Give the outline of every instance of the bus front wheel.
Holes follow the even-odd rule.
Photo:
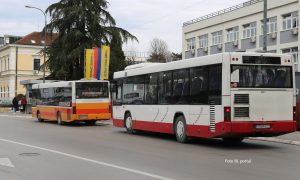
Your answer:
[[[184,117],[182,116],[178,116],[175,120],[175,126],[174,128],[177,141],[181,143],[186,143],[188,141],[188,137],[186,131],[187,133],[186,128],[186,122]]]
[[[131,134],[135,133],[134,129],[133,128],[133,122],[132,117],[130,113],[126,113],[125,116],[125,127],[127,132]]]
[[[39,111],[37,113],[37,118],[38,122],[43,122],[44,121],[41,117],[41,115]]]

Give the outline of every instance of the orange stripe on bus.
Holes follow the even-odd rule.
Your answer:
[[[76,104],[76,108],[79,109],[97,109],[108,108],[109,104],[110,103],[100,103],[102,104],[98,103],[97,104],[89,103],[85,103],[83,104],[79,103],[81,104]]]
[[[108,108],[106,109],[76,109],[76,114],[92,114],[105,113],[109,113],[109,109]]]

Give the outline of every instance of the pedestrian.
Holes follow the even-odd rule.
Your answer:
[[[26,113],[25,112],[27,103],[27,100],[25,96],[24,95],[21,99],[22,112]]]
[[[14,113],[15,112],[18,111],[18,105],[19,107],[18,103],[18,99],[15,97],[14,97],[12,102],[13,108]]]

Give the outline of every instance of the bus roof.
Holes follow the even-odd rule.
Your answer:
[[[34,84],[32,87],[32,89],[49,88],[50,87],[71,87],[72,85],[72,83],[77,82],[110,82],[106,80],[77,80],[75,81],[62,81],[56,82],[44,83]]]
[[[131,76],[147,74],[158,72],[173,70],[178,69],[194,67],[199,66],[209,65],[222,63],[225,56],[238,55],[268,56],[281,57],[283,54],[266,53],[248,52],[225,52],[227,53],[222,53],[211,55],[182,60],[165,63],[145,63],[134,65],[129,66],[125,68],[125,70],[117,72],[114,73],[114,79],[122,78],[123,77],[127,76]],[[289,56],[291,55],[284,54],[285,56]]]

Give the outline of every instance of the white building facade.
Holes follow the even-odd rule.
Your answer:
[[[233,52],[242,50],[251,51],[262,50],[263,46],[263,18],[264,0],[251,0],[240,4],[190,21],[183,23],[183,59],[204,56],[224,52]],[[300,72],[300,61],[298,56],[298,52],[300,47],[300,38],[298,34],[299,28],[299,15],[300,5],[299,0],[268,0],[267,25],[267,51],[277,53],[291,53],[294,57],[296,71]]]

